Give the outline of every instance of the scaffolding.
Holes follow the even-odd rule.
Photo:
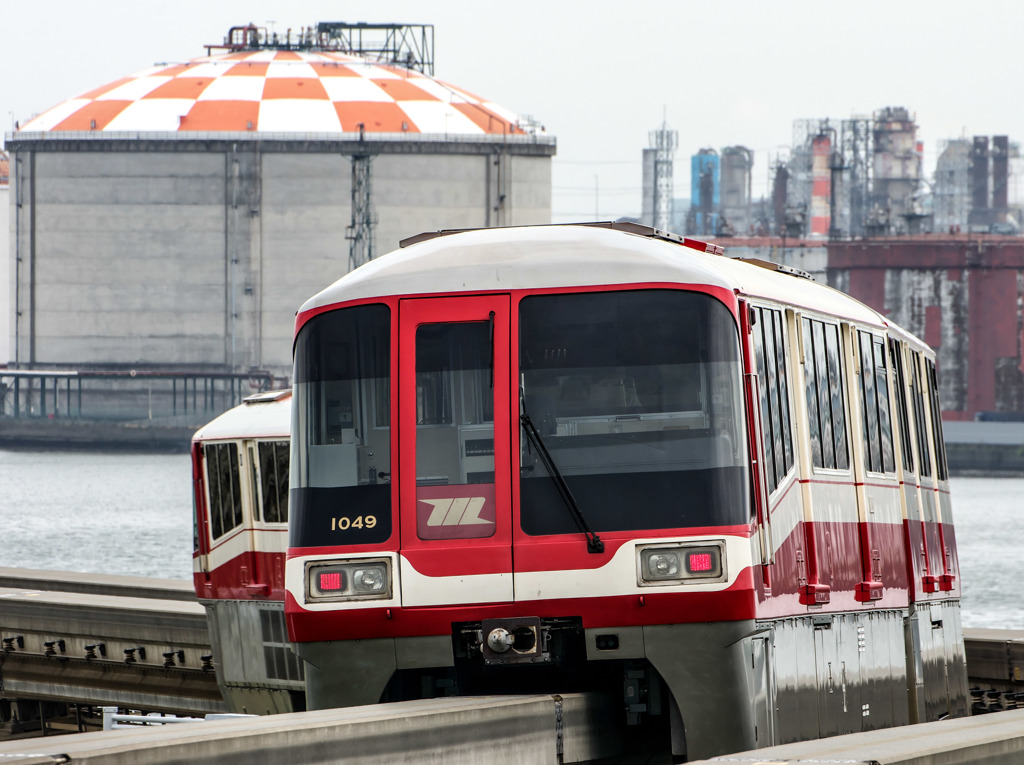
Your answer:
[[[317,26],[319,44],[327,50],[337,50],[417,70],[431,76],[434,74],[434,25],[414,24],[379,24],[335,22],[320,22]]]
[[[371,168],[372,156],[368,154],[359,154],[351,156],[351,222],[346,231],[346,237],[349,241],[349,270],[352,271],[373,259],[374,255],[374,229],[378,221],[372,202],[372,181]]]
[[[842,192],[838,194],[837,204],[841,204],[847,211],[845,226],[836,229],[835,238],[864,236],[868,213],[872,175],[872,119],[865,117],[853,117],[841,122],[840,138],[841,180]]]
[[[320,22],[316,26],[303,27],[297,30],[287,29],[283,34],[252,24],[230,28],[222,43],[205,45],[209,56],[214,49],[234,51],[264,50],[340,52],[360,56],[378,63],[391,64],[419,71],[431,76],[434,74],[434,26],[425,24]]]
[[[660,129],[650,132],[650,149],[654,151],[653,162],[653,187],[652,224],[654,228],[667,231],[671,228],[674,209],[674,155],[678,142],[678,132],[668,128],[664,121]]]

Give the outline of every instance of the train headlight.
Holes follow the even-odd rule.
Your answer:
[[[387,599],[391,597],[390,560],[375,558],[373,559],[341,560],[312,562],[306,564],[306,601],[337,601],[359,599]]]
[[[377,565],[372,567],[361,569],[356,569],[353,575],[353,589],[359,593],[377,593],[383,591],[385,587],[386,575],[386,567],[382,565]]]
[[[697,582],[706,583],[726,580],[724,543],[720,542],[713,543],[660,545],[641,546],[637,548],[637,583],[641,586],[658,586]]]
[[[678,578],[680,567],[680,551],[674,550],[660,550],[656,551],[649,551],[643,556],[644,566],[644,578],[649,581]]]

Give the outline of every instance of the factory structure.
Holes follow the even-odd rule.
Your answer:
[[[435,77],[432,25],[323,23],[294,33],[275,35],[255,26],[233,27],[221,44],[207,46],[207,56],[179,63],[159,64],[67,100],[19,126],[7,139],[12,193],[8,360],[10,370],[77,370],[84,373],[191,376],[194,402],[197,376],[207,388],[215,378],[252,380],[250,388],[289,383],[294,312],[305,299],[371,258],[397,248],[400,240],[427,230],[551,222],[551,160],[557,145],[538,123]],[[17,406],[36,409],[50,399],[32,399],[24,381]],[[48,405],[63,410],[65,395],[62,388]],[[4,412],[14,406],[8,377]]]
[[[755,154],[747,147],[703,148],[690,155],[690,200],[676,200],[674,227],[693,236],[718,238],[731,256],[761,258],[797,268],[861,300],[924,339],[937,352],[941,401],[946,421],[1024,422],[1024,160],[1019,146],[1004,135],[963,137],[940,143],[933,175],[924,169],[924,149],[914,115],[905,107],[886,107],[865,118],[796,120],[790,150],[769,160],[769,192],[759,200],[751,194]],[[644,172],[645,208],[650,181]]]
[[[1004,135],[953,139],[941,143],[933,177],[928,177],[923,166],[924,146],[918,138],[916,118],[905,107],[886,107],[865,118],[795,120],[791,148],[769,162],[770,194],[755,200],[751,193],[754,164],[754,152],[743,146],[701,149],[690,157],[690,197],[682,227],[689,234],[707,236],[764,236],[837,240],[932,233],[1019,234],[1024,224],[1024,157],[1019,146]],[[645,173],[645,196],[649,187]]]

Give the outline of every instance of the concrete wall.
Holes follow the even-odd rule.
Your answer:
[[[223,338],[225,294],[224,241],[224,157],[205,154],[37,153],[28,177],[18,176],[25,185],[22,203],[20,242],[24,265],[18,301],[22,314],[18,342],[19,361],[34,364],[89,364],[102,360],[114,364],[223,364],[226,358]]]
[[[165,366],[210,371],[244,371],[256,367],[289,377],[295,310],[309,297],[347,273],[349,265],[347,230],[351,223],[352,157],[301,143],[266,151],[256,141],[223,142],[204,148],[200,142],[143,146],[123,140],[86,146],[13,145],[22,206],[14,235],[24,261],[4,321],[21,311],[15,346],[9,355],[23,366]],[[397,248],[400,239],[428,230],[550,222],[551,188],[550,151],[541,155],[510,152],[498,144],[462,154],[443,145],[434,153],[410,152],[375,155],[370,166],[376,256]]]

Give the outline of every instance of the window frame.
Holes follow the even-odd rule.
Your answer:
[[[211,542],[217,542],[244,525],[245,520],[242,481],[242,470],[241,459],[243,451],[238,440],[219,440],[203,442],[203,456],[206,481],[207,507],[209,515],[209,535]],[[231,526],[227,526],[228,518],[224,511],[222,480],[222,451],[227,453],[229,466],[228,471],[231,481],[232,512],[230,516]],[[210,460],[211,451],[216,454],[216,459]],[[217,502],[213,502],[216,492]]]
[[[269,437],[254,440],[255,458],[253,468],[256,495],[254,499],[254,521],[262,524],[286,525],[288,521],[288,490],[290,475],[290,444],[288,438],[276,438]],[[271,520],[267,518],[266,507],[266,485],[267,481],[264,474],[263,449],[266,445],[272,447],[273,458],[275,469],[275,478],[279,483],[283,475],[285,490],[277,490],[277,513],[279,520]],[[280,458],[279,453],[282,448],[287,459],[283,474],[279,462]],[[283,520],[281,514],[283,500]]]
[[[808,431],[812,471],[828,471],[834,473],[849,474],[851,470],[851,457],[848,375],[844,342],[843,324],[835,317],[804,313],[797,316],[804,381],[804,396],[808,411]],[[830,449],[826,452],[825,437],[830,439]],[[833,360],[836,367],[833,375]],[[821,329],[815,332],[816,325]],[[818,340],[820,336],[820,355]]]
[[[752,329],[761,414],[762,451],[765,459],[765,473],[769,497],[785,483],[796,467],[795,449],[793,443],[793,407],[790,399],[791,377],[787,349],[793,347],[789,340],[787,309],[782,306],[752,303],[748,306],[753,313]],[[777,383],[773,388],[768,385],[769,372]],[[770,348],[768,340],[769,334],[771,338]]]

